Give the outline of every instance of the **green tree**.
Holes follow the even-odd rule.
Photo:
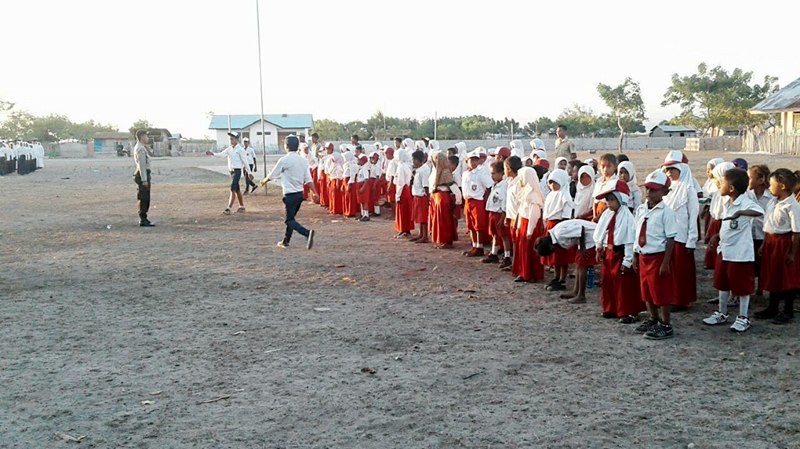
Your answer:
[[[135,136],[136,131],[140,129],[148,129],[153,128],[153,125],[148,120],[144,119],[137,119],[132,125],[129,129],[130,133]]]
[[[645,111],[640,88],[639,83],[627,77],[624,82],[618,86],[614,87],[601,83],[598,84],[597,89],[600,96],[612,112],[612,116],[616,119],[616,125],[619,130],[619,136],[618,151],[622,151],[626,122],[633,120],[642,123],[646,118]]]
[[[548,117],[542,116],[536,120],[528,123],[523,127],[523,131],[527,136],[531,137],[535,137],[540,136],[543,134],[548,134],[555,131],[556,125],[554,121]]]
[[[335,121],[327,119],[318,119],[314,121],[314,129],[311,131],[319,134],[321,140],[325,141],[340,140],[344,140],[341,136],[345,134],[343,125]]]
[[[704,62],[698,66],[698,73],[686,76],[672,75],[672,86],[667,89],[662,106],[677,104],[683,109],[680,116],[686,123],[701,129],[703,135],[711,132],[713,136],[721,129],[734,127],[741,130],[758,122],[758,118],[752,117],[749,111],[754,105],[778,90],[777,77],[765,76],[762,84],[752,84],[753,73],[736,68],[730,72],[719,66],[709,69]]]

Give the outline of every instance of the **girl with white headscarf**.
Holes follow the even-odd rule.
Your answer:
[[[727,171],[735,168],[734,164],[725,161],[716,163],[711,173],[712,177],[711,180],[715,185],[717,193],[712,196],[710,204],[708,208],[708,215],[709,222],[706,230],[705,241],[707,245],[703,264],[705,269],[714,269],[717,256],[717,244],[710,244],[713,237],[719,234],[724,216],[724,211],[725,197],[718,193],[722,179]]]
[[[691,175],[686,164],[682,162],[682,152],[678,151],[669,153],[663,165],[665,171],[671,179],[671,190],[663,199],[665,205],[671,208],[675,214],[678,232],[675,238],[673,257],[674,265],[673,277],[677,279],[678,307],[686,308],[697,300],[696,269],[694,251],[696,247],[698,238],[699,204],[696,190],[691,181]]]
[[[556,168],[548,177],[548,183],[550,190],[545,199],[542,215],[545,226],[545,232],[551,230],[561,221],[573,218],[574,204],[569,194],[569,176],[565,170]],[[555,277],[548,286],[547,290],[561,291],[566,289],[565,284],[569,264],[575,260],[575,251],[565,249],[558,246],[552,254],[546,257],[542,257],[542,265],[555,267]]]
[[[641,190],[637,182],[635,165],[630,161],[622,161],[617,168],[617,178],[627,183],[630,191],[630,201],[628,206],[633,212],[642,204],[643,198]]]
[[[406,238],[414,228],[413,217],[413,199],[411,194],[412,166],[410,153],[406,151],[397,151],[397,157],[396,172],[394,176],[394,181],[396,186],[395,201],[395,229],[397,233],[396,238]]]
[[[634,253],[633,248],[636,237],[635,232],[635,219],[630,209],[630,199],[628,184],[621,180],[606,184],[606,189],[600,194],[607,203],[607,207],[600,216],[593,236],[597,250],[597,261],[602,264],[601,304],[604,318],[620,318],[620,323],[629,324],[636,322],[638,314],[646,308],[641,298],[639,277],[632,269]]]
[[[330,203],[328,209],[330,214],[339,215],[343,214],[343,187],[344,159],[342,153],[334,153],[332,156],[332,164],[328,179],[329,186],[328,184]]]
[[[555,161],[555,166],[552,168],[556,169],[567,170],[568,164],[568,162],[567,158],[563,157],[557,157]]]
[[[513,259],[512,272],[516,275],[515,282],[536,282],[544,279],[544,270],[540,258],[534,249],[534,241],[542,236],[544,231],[541,222],[541,211],[544,204],[544,196],[541,190],[540,181],[536,172],[533,168],[523,167],[517,173],[519,180],[519,188],[517,192],[518,216],[516,227],[517,238]]]
[[[512,156],[516,156],[522,159],[525,155],[524,146],[521,140],[512,140],[510,143],[510,147]]]
[[[595,177],[594,169],[589,165],[582,165],[578,172],[578,178],[576,182],[576,194],[574,199],[575,209],[575,218],[587,220],[591,220],[593,213],[593,198],[592,194],[594,189]]]

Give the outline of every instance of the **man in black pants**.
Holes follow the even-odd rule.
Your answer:
[[[257,167],[256,154],[254,149],[250,145],[249,138],[245,137],[242,141],[243,141],[243,148],[245,155],[246,161],[248,162],[250,170],[249,173],[252,174],[257,172]],[[250,176],[245,176],[246,188],[244,194],[246,195],[256,190],[257,186],[251,179]]]
[[[150,205],[151,180],[150,157],[146,146],[149,140],[146,130],[141,129],[136,132],[137,143],[134,149],[134,160],[136,169],[134,175],[134,180],[137,185],[137,194],[139,214],[139,225],[142,227],[151,227],[156,226],[148,220],[147,215]]]
[[[285,221],[286,227],[284,239],[276,245],[281,248],[288,248],[293,232],[295,231],[307,238],[307,249],[312,249],[315,231],[307,229],[297,222],[295,218],[303,202],[304,187],[308,187],[313,196],[317,195],[310,173],[308,162],[298,151],[300,142],[296,136],[291,135],[285,138],[285,148],[287,155],[279,159],[276,165],[267,177],[260,181],[261,185],[265,185],[271,180],[280,178],[283,191],[283,200],[285,207]]]

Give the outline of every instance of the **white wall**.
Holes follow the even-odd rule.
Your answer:
[[[281,154],[283,150],[278,141],[278,132],[290,132],[287,130],[279,129],[274,125],[268,122],[264,121],[264,131],[267,135],[265,136],[266,149],[268,154]],[[249,133],[250,143],[257,153],[261,153],[262,148],[262,136],[258,134],[262,132],[261,122],[256,122],[251,126],[242,130],[232,130],[241,133]],[[228,129],[217,130],[216,140],[218,149],[223,149],[229,145],[229,138],[227,135]],[[310,129],[303,130],[289,130],[293,132],[308,134]]]

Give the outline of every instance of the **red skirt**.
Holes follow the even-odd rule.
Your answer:
[[[540,256],[535,252],[534,243],[543,234],[541,224],[537,225],[534,230],[533,234],[530,238],[526,237],[529,220],[525,218],[520,218],[520,226],[516,233],[517,237],[513,255],[512,273],[523,278],[526,281],[531,282],[542,281],[544,278],[544,268],[541,263]]]
[[[462,207],[456,204],[456,196],[452,193],[447,193],[450,199],[451,211],[453,219],[452,218],[453,234],[453,241],[458,241],[458,228],[460,216],[462,212]]]
[[[371,190],[372,184],[371,180],[367,180],[362,182],[356,182],[357,199],[359,204],[369,206],[371,200],[372,194]]]
[[[319,204],[322,206],[327,207],[329,203],[329,197],[328,180],[327,176],[324,171],[319,174],[318,185],[319,183]]]
[[[423,196],[413,196],[413,220],[415,224],[428,224],[429,206],[428,195]]]
[[[515,220],[509,219],[511,218],[507,218],[505,223],[506,227],[509,231],[510,236],[510,240],[512,244],[512,249],[511,247],[512,255],[516,252],[516,247],[517,233]]]
[[[396,197],[396,186],[393,182],[386,190],[386,198],[388,203],[393,204],[395,203]]]
[[[674,261],[671,261],[671,274],[664,276],[659,276],[659,270],[665,256],[665,252],[639,256],[639,274],[641,297],[644,302],[651,303],[657,306],[678,305],[678,301],[674,275]]]
[[[451,244],[456,238],[456,231],[457,223],[454,223],[453,206],[450,192],[444,192],[436,190],[430,197],[431,212],[430,217],[430,235],[433,243],[442,245],[447,244]]]
[[[371,181],[371,200],[370,198],[371,208],[377,205],[379,199],[385,194],[384,185],[384,177],[378,178],[372,178]]]
[[[694,252],[687,253],[685,244],[675,241],[672,260],[673,274],[676,285],[677,297],[677,301],[676,305],[683,306],[688,306],[697,301],[696,262]]]
[[[603,313],[611,313],[618,317],[630,315],[637,315],[645,309],[645,305],[641,298],[640,282],[636,273],[628,268],[623,275],[621,268],[624,257],[624,251],[615,251],[611,249],[605,249],[603,258],[601,295],[600,300]]]
[[[783,292],[800,288],[800,254],[796,255],[794,264],[790,265],[786,265],[786,258],[792,247],[792,233],[780,234],[773,234],[767,233],[763,242],[762,247],[761,273],[760,278],[762,289],[771,292]]]
[[[468,230],[483,233],[487,233],[487,216],[485,208],[485,200],[471,199],[467,198],[465,204],[465,211],[467,226]]]
[[[414,229],[413,216],[413,210],[412,205],[413,199],[410,191],[410,187],[407,185],[403,187],[401,192],[400,201],[396,206],[395,211],[395,230],[399,233],[409,232]]]
[[[339,179],[331,179],[329,182],[329,204],[328,209],[331,214],[341,215],[343,212],[344,197],[342,189],[343,180]]]
[[[586,251],[586,257],[582,257],[580,251],[576,250],[575,260],[575,264],[579,267],[586,267],[584,268],[592,267],[596,265],[596,248],[592,247]],[[636,290],[640,289],[637,285]]]
[[[357,196],[356,183],[350,183],[349,179],[346,190],[346,197],[345,208],[344,206],[345,211],[344,215],[348,217],[353,217],[360,214],[360,209]]]
[[[319,192],[319,186],[317,177],[317,173],[315,169],[310,169],[310,173],[312,180],[312,182],[317,192]],[[304,185],[304,200],[308,200],[309,194],[309,187],[306,185]]]
[[[730,291],[731,296],[748,296],[753,294],[755,290],[755,271],[753,262],[738,262],[724,261],[722,255],[719,254],[716,261],[713,282],[713,287],[720,291]]]
[[[488,220],[488,231],[490,236],[497,237],[501,240],[498,242],[502,244],[502,239],[511,237],[510,236],[509,228],[505,226],[505,219],[502,223],[500,219],[503,215],[502,213],[494,212],[488,212],[487,218]]]
[[[564,248],[559,245],[555,245],[554,252],[548,256],[542,257],[542,264],[546,266],[567,266],[575,260],[575,249],[568,249]],[[562,220],[548,220],[546,223],[545,232],[546,232],[554,228]]]
[[[709,244],[706,249],[703,265],[705,269],[713,269],[715,268],[718,245],[713,245]],[[706,243],[708,243],[712,237],[719,234],[722,222],[721,220],[712,219],[706,231]]]

